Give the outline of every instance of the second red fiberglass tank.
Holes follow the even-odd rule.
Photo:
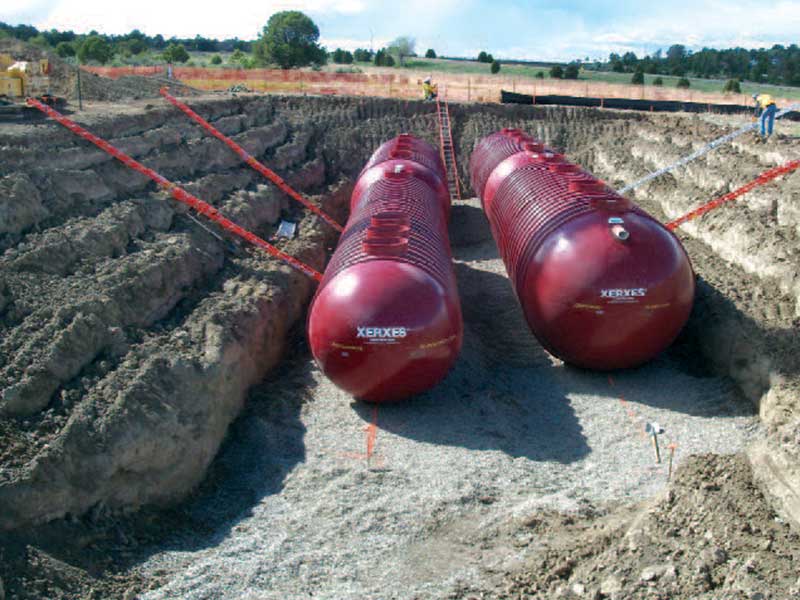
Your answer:
[[[408,135],[402,135],[380,146],[362,172],[353,191],[350,217],[309,310],[308,333],[312,353],[324,374],[337,385],[359,399],[376,402],[399,400],[431,388],[445,376],[457,357],[462,343],[462,317],[448,240],[447,223],[450,201],[442,165],[437,151],[425,142]]]
[[[533,333],[551,353],[576,366],[604,370],[636,366],[654,357],[672,343],[688,319],[694,299],[695,281],[689,259],[677,238],[656,220],[585,171],[518,130],[505,129],[480,141],[471,156],[470,168],[472,188],[479,194],[502,258]]]

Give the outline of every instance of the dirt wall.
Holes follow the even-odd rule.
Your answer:
[[[300,316],[313,288],[305,277],[258,253],[212,236],[145,180],[54,124],[10,126],[1,130],[0,229],[2,296],[0,315],[0,437],[0,528],[9,529],[70,514],[81,514],[94,506],[127,507],[178,500],[197,484],[242,405],[245,391],[278,361],[287,331]],[[247,227],[268,238],[280,217],[301,218],[299,238],[284,244],[286,250],[321,270],[331,232],[290,205],[285,197],[241,165],[234,155],[170,110],[139,107],[123,117],[98,108],[81,119],[92,129],[149,166],[178,181]],[[309,144],[313,130],[269,103],[227,99],[200,107],[255,156],[268,157],[291,183],[337,214],[345,204],[348,191],[328,176],[320,154]]]

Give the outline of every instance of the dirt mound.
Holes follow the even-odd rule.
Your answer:
[[[81,91],[83,99],[102,101],[122,101],[149,98],[156,98],[160,97],[159,90],[163,87],[169,87],[172,92],[185,96],[200,95],[198,91],[177,81],[165,77],[147,76],[124,76],[115,80],[84,71],[81,75]],[[73,70],[63,80],[61,87],[64,92],[64,96],[73,101],[77,100],[76,75]]]
[[[525,598],[686,600],[800,598],[800,580],[795,566],[800,558],[800,535],[772,511],[754,482],[751,467],[744,456],[699,455],[692,457],[680,468],[665,495],[635,510],[627,508],[600,514],[587,507],[581,514],[571,515],[544,513],[530,515],[527,526],[536,541],[536,550],[526,569],[501,588],[478,595],[464,594],[464,598]]]

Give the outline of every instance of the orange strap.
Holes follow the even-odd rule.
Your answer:
[[[163,97],[197,123],[209,133],[223,142],[250,166],[272,182],[288,195],[302,204],[311,211],[319,216],[339,233],[344,229],[334,219],[290,187],[283,179],[252,156],[234,141],[222,133],[188,106],[167,92],[165,87],[159,91]]]
[[[80,137],[89,141],[130,168],[144,175],[157,183],[159,187],[168,191],[174,199],[188,206],[216,223],[224,229],[286,263],[290,266],[317,281],[321,281],[323,275],[310,266],[275,247],[256,235],[246,230],[223,216],[216,208],[194,196],[182,188],[171,182],[153,170],[145,166],[102,139],[96,136],[62,115],[50,107],[30,97],[26,102],[41,111]]]
[[[758,187],[765,184],[774,179],[800,168],[800,160],[792,160],[780,166],[776,167],[764,172],[755,179],[734,191],[707,203],[670,222],[666,226],[668,229],[673,230],[685,223],[701,216],[717,208],[727,202],[732,201]]]

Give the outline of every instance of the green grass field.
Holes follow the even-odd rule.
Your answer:
[[[414,58],[407,60],[404,68],[434,72],[490,75],[489,64],[472,61],[457,61],[442,59]],[[742,93],[748,96],[758,91],[765,91],[775,96],[800,100],[800,88],[787,86],[759,85],[749,82],[741,83]],[[592,81],[619,84],[631,84],[632,73],[619,73],[606,71],[580,70],[579,81]],[[549,68],[540,66],[516,65],[502,65],[498,77],[508,77],[535,78],[537,72],[542,72],[545,78],[549,78]],[[702,92],[719,93],[723,91],[725,80],[710,80],[690,77],[691,89]],[[645,85],[651,85],[656,76],[662,78],[664,87],[677,87],[678,77],[666,75],[645,75]]]
[[[474,74],[479,75],[490,75],[490,64],[473,61],[461,61],[442,59],[411,58],[407,60],[404,68],[416,70],[426,70],[434,72]],[[498,76],[529,77],[533,79],[540,70],[545,77],[549,76],[549,68],[540,66],[510,64],[501,66],[501,70]]]
[[[741,83],[742,93],[748,95],[763,91],[776,96],[792,99],[800,99],[800,88],[788,86],[760,85],[745,81]],[[580,79],[591,81],[599,81],[608,83],[627,84],[631,82],[632,73],[601,72],[581,70]],[[691,90],[703,92],[718,93],[723,91],[726,80],[690,78]],[[653,80],[658,77],[662,78],[665,87],[676,87],[679,77],[664,75],[653,75],[645,74],[645,85],[651,85]]]

